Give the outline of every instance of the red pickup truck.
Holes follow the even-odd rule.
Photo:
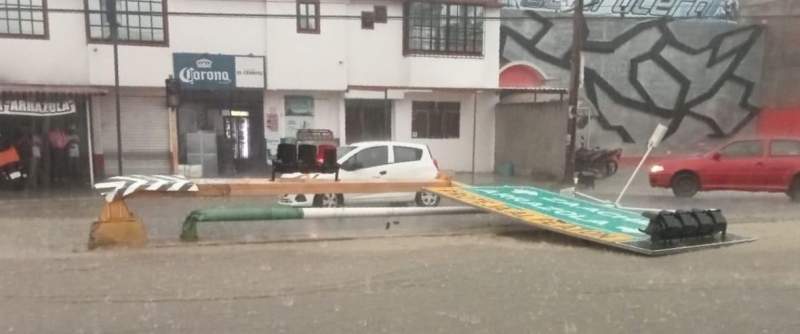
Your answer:
[[[711,152],[693,157],[663,160],[651,166],[649,177],[651,187],[671,188],[676,197],[693,197],[698,191],[729,190],[772,192],[784,192],[794,201],[800,201],[800,138],[776,138],[765,138],[739,139],[730,142]]]

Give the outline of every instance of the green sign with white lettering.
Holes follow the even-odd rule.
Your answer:
[[[623,246],[627,243],[645,240],[650,237],[638,230],[648,227],[649,220],[638,213],[562,195],[530,186],[473,186],[471,187],[456,187],[430,188],[430,190],[468,204],[517,219],[534,226],[569,235],[606,244]]]
[[[648,219],[637,213],[579,199],[565,196],[537,188],[527,187],[500,186],[502,187],[472,187],[465,189],[474,193],[503,202],[510,206],[521,209],[533,210],[546,215],[590,229],[611,233],[621,233],[630,235],[635,238],[648,237],[638,229],[644,229],[649,223]]]
[[[640,231],[648,226],[650,221],[639,213],[560,194],[530,186],[455,186],[427,188],[428,190],[478,208],[507,216],[533,226],[559,233],[624,249],[647,255],[660,255],[695,249],[747,242],[755,239],[728,234],[723,239],[713,238],[688,239],[684,241],[665,243],[653,243],[648,235]]]

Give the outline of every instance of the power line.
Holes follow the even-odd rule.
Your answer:
[[[171,16],[180,17],[209,17],[232,18],[248,18],[263,19],[267,18],[286,19],[295,19],[297,14],[279,14],[257,13],[227,12],[196,12],[172,11],[166,13],[167,17]],[[622,18],[617,15],[591,15],[591,13],[587,13],[586,20],[601,19],[646,20],[662,18],[666,16],[627,16]],[[56,8],[48,8],[47,12],[51,13],[86,14],[101,14],[105,11],[78,9]],[[482,21],[518,21],[531,20],[528,16],[521,15],[513,16],[483,16]],[[740,15],[740,19],[744,19],[753,18],[757,19],[772,18],[793,18],[800,17],[800,13],[796,14],[768,15]],[[361,15],[328,15],[320,14],[320,19],[333,20],[361,20]],[[668,17],[669,19],[678,20],[722,20],[721,18],[713,17],[705,17],[688,16],[684,17]],[[550,20],[572,20],[571,15],[559,15],[546,18]],[[145,12],[131,11],[124,14],[137,15],[144,15],[151,16],[158,13],[150,12]],[[387,20],[394,20],[401,21],[406,17],[402,16],[387,16]]]

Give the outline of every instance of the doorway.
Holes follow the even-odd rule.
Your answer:
[[[42,115],[34,112],[26,113],[0,115],[0,151],[13,149],[16,153],[21,169],[27,175],[21,187],[28,190],[79,187],[88,184],[90,180],[89,152],[88,129],[86,100],[73,101],[73,112],[55,115]],[[50,103],[46,101],[34,101],[29,103]]]
[[[345,130],[347,143],[367,141],[379,141],[391,139],[391,103],[387,100],[355,99],[345,100]]]
[[[199,165],[203,177],[234,177],[266,175],[266,153],[263,124],[264,124],[262,95],[260,91],[235,90],[222,92],[218,91],[199,91],[183,92],[182,98],[185,102],[181,105],[178,114],[179,150],[179,164]]]

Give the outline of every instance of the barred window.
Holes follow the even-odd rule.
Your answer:
[[[120,43],[133,44],[167,44],[168,39],[166,7],[167,0],[116,0],[116,4],[118,27],[118,39]],[[87,0],[87,20],[89,40],[97,42],[106,42],[111,40],[111,31],[106,12],[106,0]]]
[[[482,55],[483,49],[483,33],[484,7],[476,5],[413,1],[405,4],[404,27],[404,45],[406,54],[443,54],[466,55]]]
[[[297,32],[302,33],[319,33],[320,14],[319,11],[319,2],[312,0],[299,0],[297,3]]]
[[[0,0],[0,37],[25,38],[48,38],[47,10],[47,0]]]
[[[460,103],[456,102],[429,102],[413,101],[412,106],[412,138],[459,138],[460,134]]]

